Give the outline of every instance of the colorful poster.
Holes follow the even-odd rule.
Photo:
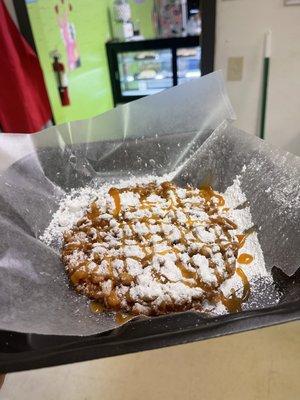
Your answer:
[[[75,25],[72,21],[72,15],[73,7],[70,1],[66,0],[61,0],[53,7],[57,17],[57,22],[60,29],[62,39],[66,52],[69,70],[73,70],[79,67],[81,64],[76,36],[76,30]]]

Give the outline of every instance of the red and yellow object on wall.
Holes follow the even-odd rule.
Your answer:
[[[57,86],[59,93],[61,104],[62,106],[66,106],[70,105],[70,102],[68,90],[68,81],[65,66],[60,60],[60,56],[58,52],[54,51],[51,55],[53,57],[53,61],[52,64],[53,70],[56,76]]]

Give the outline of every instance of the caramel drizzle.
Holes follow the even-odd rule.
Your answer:
[[[115,207],[113,211],[113,215],[118,221],[120,229],[126,225],[132,228],[131,221],[126,221],[121,210],[121,204],[120,193],[127,191],[140,194],[141,205],[140,208],[151,210],[156,204],[145,200],[149,195],[154,193],[164,198],[168,198],[170,189],[174,192],[176,204],[171,198],[167,211],[173,211],[185,207],[181,200],[174,191],[175,187],[171,182],[163,182],[159,188],[154,184],[139,187],[119,189],[115,188],[110,188],[109,193],[114,201]],[[203,283],[197,274],[186,269],[177,256],[178,251],[173,243],[167,240],[168,245],[171,249],[160,252],[160,254],[175,253],[177,258],[176,265],[180,269],[185,285],[192,287],[199,287],[208,292],[210,297],[215,295],[214,290],[209,286]],[[95,201],[91,206],[85,217],[90,221],[90,225],[86,227],[82,227],[87,219],[83,218],[78,225],[78,229],[85,231],[87,235],[92,228],[100,229],[105,232],[109,229],[109,222],[101,219],[99,209]],[[117,258],[122,260],[126,263],[126,257],[106,257],[102,258],[96,253],[94,253],[94,261],[100,263],[103,259],[108,262],[108,276],[112,281],[114,287],[119,282],[128,287],[135,279],[128,273],[122,273],[117,279],[113,274],[112,262]],[[94,283],[101,281],[101,277],[96,278],[87,268],[88,261],[78,264],[79,269],[75,270],[70,278],[72,283],[75,285],[89,277]],[[66,243],[63,251],[63,256],[72,253],[75,249],[89,251],[92,249],[92,244],[83,242],[69,243],[73,239],[69,235],[65,235],[65,239]],[[218,199],[217,207],[223,207],[225,203],[224,198],[220,195],[214,192],[211,186],[204,186],[200,188],[200,195],[205,201],[208,208],[213,196]],[[227,230],[237,228],[236,224],[224,217],[212,218],[211,222],[222,227],[223,232],[227,237],[229,241],[227,247],[232,246],[234,249],[234,244],[230,242],[231,238]],[[141,262],[143,267],[148,266],[151,262],[154,255],[154,244],[147,243],[147,252],[146,247],[141,244],[137,244],[146,254],[142,260],[136,257],[131,257],[136,259]],[[177,220],[171,222],[179,229],[181,237],[179,243],[186,245],[185,235],[192,232],[187,228],[193,225],[196,221],[189,218],[186,223],[187,227],[183,227]],[[118,309],[120,302],[114,290],[111,293],[104,301],[105,305],[113,309]],[[238,306],[233,306],[233,302],[237,303],[240,301],[234,293],[231,298],[227,299],[221,294],[221,299],[224,305],[229,309],[238,309]],[[121,247],[125,245],[125,239],[140,241],[140,236],[132,229],[132,236],[123,237]],[[247,235],[238,235],[238,249],[244,245]],[[162,283],[162,277],[166,283],[167,279],[154,270],[155,279]],[[100,244],[104,242],[103,237],[99,236],[99,231],[94,241]],[[149,219],[154,219],[161,227],[160,217],[153,214]],[[243,254],[238,258],[247,263],[251,261],[249,261],[252,256],[245,258]],[[219,285],[224,281],[215,270],[215,274]],[[227,279],[234,274],[234,268],[227,270],[228,274]],[[144,222],[149,229],[150,225],[146,217],[139,221]],[[194,236],[190,242],[200,242]],[[242,277],[242,281],[247,285],[246,276]],[[237,269],[237,273],[241,276],[241,270]],[[209,266],[214,267],[211,262]],[[160,235],[160,231],[156,234]]]
[[[220,195],[214,192],[213,188],[210,186],[201,186],[200,189],[200,193],[201,197],[205,198],[206,201],[209,201],[213,198],[211,197],[216,197],[218,200],[218,206],[221,207],[225,205],[225,201],[223,197]]]
[[[115,208],[113,211],[113,216],[116,218],[119,214],[121,210],[121,204],[120,193],[119,189],[113,187],[109,189],[109,194],[113,199],[115,204]]]
[[[241,297],[238,297],[235,291],[232,292],[231,296],[227,299],[221,292],[221,300],[222,304],[226,307],[229,312],[233,313],[242,311],[242,304],[248,300],[251,292],[250,289],[250,284],[247,277],[242,269],[238,268],[237,268],[236,272],[239,277],[241,278],[243,285],[243,292]]]
[[[239,248],[242,248],[245,244],[246,240],[249,236],[250,235],[254,232],[255,232],[255,230],[254,226],[253,226],[248,229],[242,234],[236,235],[238,239],[239,244]]]
[[[100,303],[96,301],[91,301],[89,305],[90,309],[93,313],[102,313],[104,311],[104,307],[103,304]]]
[[[120,325],[125,323],[129,321],[135,317],[134,315],[120,312],[117,312],[115,316],[115,319],[116,323]]]
[[[245,243],[247,236],[246,234],[238,234],[240,235],[236,235],[238,240],[239,246],[239,248],[242,248],[245,244]]]
[[[249,264],[253,261],[254,257],[251,255],[246,253],[242,253],[242,255],[241,253],[237,259],[237,262],[241,264]]]

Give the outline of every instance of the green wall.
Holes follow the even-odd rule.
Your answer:
[[[154,30],[152,22],[152,18],[153,0],[144,0],[143,3],[138,4],[134,0],[130,0],[129,2],[131,6],[132,13],[132,17],[133,21],[137,20],[137,18],[140,22],[141,34],[146,38],[153,38],[154,36]]]
[[[52,60],[49,53],[57,49],[62,56],[62,62],[67,66],[66,52],[58,25],[57,18],[54,7],[59,4],[59,9],[63,10],[61,0],[29,0],[27,6],[30,20],[50,100],[56,123],[60,123],[87,118],[98,115],[108,110],[113,106],[105,47],[105,43],[110,37],[108,14],[108,9],[113,5],[113,0],[70,0],[72,7],[69,19],[75,26],[78,46],[81,62],[81,66],[74,70],[68,71],[69,93],[71,105],[63,107],[60,103],[55,74],[52,69]],[[153,0],[146,0],[138,5],[134,0],[130,0],[133,20],[140,20],[141,33],[146,37],[153,37],[153,31],[151,19]],[[65,0],[65,5],[69,0]]]
[[[66,66],[66,53],[57,22],[57,17],[54,10],[55,5],[61,5],[60,0],[38,0],[32,3],[27,4],[31,24],[51,103],[56,123],[60,123],[92,117],[112,108],[112,100],[105,48],[105,43],[109,37],[109,28],[107,14],[107,8],[110,0],[71,0],[73,9],[69,16],[76,29],[77,40],[81,61],[81,67],[68,72],[69,90],[71,105],[63,107],[61,106],[54,73],[52,69],[50,51],[57,49],[63,55],[62,60]]]

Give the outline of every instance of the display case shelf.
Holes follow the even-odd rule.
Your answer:
[[[212,72],[213,68],[213,52],[204,61],[203,56],[204,52],[202,36],[189,36],[185,37],[180,37],[164,39],[158,39],[128,42],[110,42],[106,44],[114,103],[115,105],[137,99],[141,97],[157,93],[163,90],[185,82],[191,79],[197,78],[206,73]]]

